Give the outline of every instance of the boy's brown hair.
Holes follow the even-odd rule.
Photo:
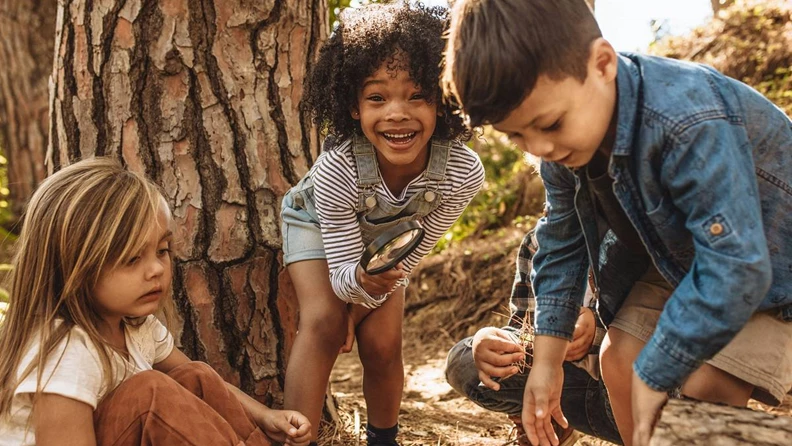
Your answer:
[[[582,81],[586,78],[590,44],[602,35],[591,10],[585,0],[456,0],[453,4],[442,82],[445,93],[460,104],[472,127],[500,122],[529,95],[541,74],[557,80],[570,76]]]

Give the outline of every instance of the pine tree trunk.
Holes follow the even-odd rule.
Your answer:
[[[8,161],[7,179],[13,216],[19,217],[27,200],[37,185],[46,175],[44,163],[48,131],[48,79],[51,74],[57,2],[53,0],[0,0],[0,147]]]
[[[207,361],[227,379],[271,406],[281,405],[283,372],[296,325],[296,302],[282,264],[279,210],[282,196],[307,170],[318,150],[317,134],[299,108],[306,71],[328,29],[326,0],[273,0],[258,2],[235,0],[60,0],[55,45],[54,94],[52,98],[50,143],[47,155],[51,171],[76,160],[95,155],[112,155],[122,160],[129,169],[144,172],[161,185],[172,208],[176,228],[174,294],[183,322],[175,335],[190,358]]]

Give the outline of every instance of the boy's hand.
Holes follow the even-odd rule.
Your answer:
[[[290,410],[276,410],[270,409],[257,418],[257,423],[267,436],[276,441],[291,446],[304,446],[310,444],[311,429],[311,425],[308,419],[299,412]]]
[[[487,387],[498,392],[500,384],[494,381],[492,377],[506,378],[519,372],[518,367],[512,364],[523,359],[525,355],[523,348],[509,337],[507,331],[493,327],[487,327],[480,330],[474,335],[472,345],[472,353],[480,381]]]
[[[347,333],[344,344],[340,348],[339,353],[349,353],[352,349],[354,343],[356,327],[365,319],[372,310],[362,306],[363,305],[347,304]]]
[[[529,440],[533,445],[542,446],[558,446],[559,442],[550,418],[555,419],[557,423],[566,428],[568,423],[561,409],[560,400],[564,374],[563,367],[534,363],[528,378],[523,398],[522,422]]]
[[[594,339],[596,331],[595,317],[593,311],[587,307],[581,307],[580,313],[575,325],[575,329],[573,335],[573,339],[567,349],[565,361],[575,361],[584,357],[590,349]]]
[[[403,264],[399,263],[396,267],[375,275],[368,275],[359,264],[356,269],[356,278],[358,282],[369,295],[374,296],[379,296],[390,292],[395,286],[397,281],[407,276],[403,269]]]
[[[633,370],[631,404],[632,402],[632,415],[634,427],[633,434],[633,446],[643,446],[648,445],[662,409],[668,399],[667,393],[655,390],[651,388],[639,378]]]

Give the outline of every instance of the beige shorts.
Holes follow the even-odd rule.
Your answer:
[[[707,363],[755,386],[752,398],[769,405],[778,406],[792,386],[792,323],[782,321],[778,316],[778,311],[755,313],[736,337],[711,359]],[[621,330],[647,343],[653,333],[665,304],[674,290],[652,265],[642,278],[636,283],[610,326]]]

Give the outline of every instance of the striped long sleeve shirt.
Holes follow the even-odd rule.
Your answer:
[[[350,302],[365,297],[371,298],[356,280],[355,269],[365,249],[359,227],[357,209],[359,192],[353,147],[349,139],[331,150],[322,153],[311,172],[314,184],[315,206],[319,220],[330,273],[330,281],[336,295],[343,300]],[[418,248],[403,261],[405,272],[409,273],[432,248],[457,219],[482,186],[484,179],[484,169],[477,154],[460,143],[454,142],[451,149],[446,170],[446,180],[439,184],[439,190],[442,194],[443,200],[439,207],[422,219],[425,236]],[[424,190],[428,180],[423,173],[410,182],[399,194],[393,194],[382,181],[375,189],[377,200],[383,200],[394,205],[404,205],[416,192]]]

